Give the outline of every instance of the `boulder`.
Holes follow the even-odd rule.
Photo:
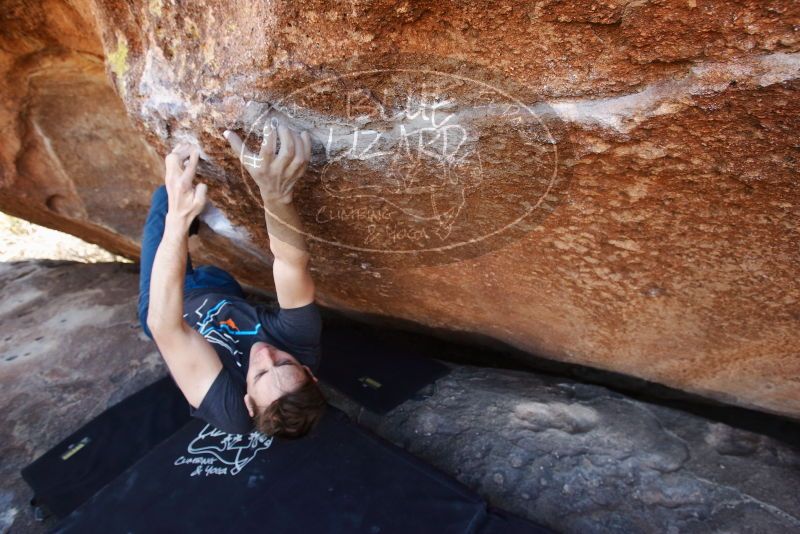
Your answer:
[[[227,128],[239,131],[255,149],[272,118],[312,132],[312,167],[297,189],[296,200],[308,234],[320,302],[334,308],[411,321],[423,326],[485,335],[545,357],[628,374],[723,401],[799,418],[800,414],[800,324],[798,151],[800,50],[796,29],[800,5],[789,1],[552,1],[471,6],[453,2],[276,2],[254,5],[222,1],[181,4],[159,0],[4,1],[0,54],[0,123],[5,133],[0,152],[0,210],[74,234],[134,259],[150,193],[162,179],[160,157],[179,141],[196,141],[204,149],[198,178],[209,185],[211,202],[197,258],[223,266],[254,287],[270,289],[268,240],[258,193],[220,134]]]
[[[794,489],[800,481],[800,428],[773,421],[770,432],[779,438],[651,402],[645,402],[599,387],[562,378],[510,370],[453,365],[451,373],[432,384],[426,393],[407,401],[384,416],[374,415],[331,391],[328,396],[360,423],[452,475],[487,498],[492,504],[551,528],[556,532],[575,533],[623,532],[628,533],[788,532],[800,529],[800,497]],[[740,415],[735,424],[745,426],[760,414]]]

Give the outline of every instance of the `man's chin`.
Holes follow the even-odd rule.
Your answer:
[[[261,341],[254,343],[251,348],[250,355],[251,358],[257,351],[261,349],[266,347],[268,345],[264,342]]]

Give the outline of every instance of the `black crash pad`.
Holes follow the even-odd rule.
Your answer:
[[[380,414],[385,413],[412,397],[421,389],[449,372],[449,368],[437,360],[436,346],[422,336],[414,336],[398,331],[376,328],[366,325],[333,323],[324,325],[322,336],[322,357],[318,374],[321,380],[370,410]]]
[[[52,514],[59,518],[63,518],[164,440],[172,435],[190,420],[188,405],[182,394],[170,377],[164,377],[106,410],[22,470],[22,478],[34,489],[33,505],[42,509],[45,515]]]
[[[229,532],[240,531],[294,533],[366,533],[377,534],[502,532],[506,526],[517,532],[548,532],[526,521],[489,510],[485,501],[460,483],[349,420],[342,412],[330,406],[317,427],[308,436],[296,441],[273,439],[257,433],[241,436],[222,433],[196,419],[154,449],[69,516],[56,528],[57,532],[149,533],[154,532]]]

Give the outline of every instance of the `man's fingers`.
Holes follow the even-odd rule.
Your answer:
[[[276,161],[280,161],[280,166],[284,168],[291,161],[294,156],[295,151],[293,135],[287,126],[282,124],[278,126],[278,133],[281,145]]]
[[[195,175],[196,169],[198,164],[200,151],[198,147],[193,146],[189,155],[189,161],[186,166],[183,172],[182,177],[191,183],[191,181]]]
[[[200,183],[195,187],[194,204],[196,209],[196,213],[199,213],[205,205],[206,202],[207,188],[206,184]]]
[[[185,142],[181,142],[176,145],[171,152],[171,154],[175,154],[179,156],[179,158],[186,159],[189,155],[193,146],[192,144]]]
[[[264,129],[264,137],[259,154],[266,164],[270,164],[274,157],[277,145],[277,141],[278,135],[275,126],[271,124]]]
[[[248,150],[239,136],[233,131],[226,130],[223,135],[228,141],[236,157],[245,165],[253,166],[254,161],[254,157]]]
[[[305,157],[305,143],[300,133],[299,133],[293,131],[291,132],[296,150],[295,149],[294,157],[286,170],[286,175],[291,177],[296,178],[304,172],[307,161]]]
[[[192,149],[192,145],[188,143],[183,142],[176,145],[173,149],[167,156],[165,160],[172,170],[180,170],[180,164],[189,157]]]
[[[195,145],[183,142],[176,145],[170,153],[166,156],[165,161],[166,170],[169,175],[177,176],[182,174],[184,170],[182,167],[183,162],[188,158],[192,157],[192,155],[196,150],[199,157],[199,148]],[[196,169],[196,160],[194,166]]]
[[[237,158],[241,157],[243,147],[243,143],[241,139],[234,131],[226,130],[223,134]]]
[[[177,154],[170,153],[166,156],[165,161],[166,172],[167,176],[178,174],[181,172],[180,166],[180,159]]]
[[[177,147],[165,157],[165,166],[168,174],[179,174],[181,171],[181,163],[185,158],[181,158],[181,153],[177,152]]]

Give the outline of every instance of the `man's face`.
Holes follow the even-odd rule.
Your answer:
[[[264,342],[257,342],[251,348],[248,371],[246,379],[247,387],[245,402],[252,418],[255,412],[256,406],[261,407],[267,406],[285,394],[297,390],[308,378],[310,372],[288,353]]]

